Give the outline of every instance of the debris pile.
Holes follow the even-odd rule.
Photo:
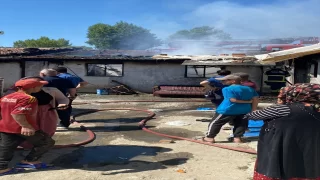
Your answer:
[[[124,95],[128,95],[139,94],[139,93],[133,90],[133,89],[126,85],[122,83],[115,80],[112,80],[113,83],[119,84],[119,85],[112,87],[107,90],[109,90],[109,94]]]

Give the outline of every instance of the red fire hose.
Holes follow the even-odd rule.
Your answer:
[[[247,148],[235,147],[228,146],[215,143],[208,143],[188,138],[181,137],[164,134],[150,130],[145,126],[149,120],[153,118],[156,114],[153,112],[148,110],[131,108],[105,108],[103,109],[96,109],[83,112],[77,114],[73,116],[71,122],[80,126],[81,130],[83,130],[87,132],[89,137],[84,141],[76,143],[64,145],[56,145],[55,148],[60,148],[75,147],[87,144],[93,142],[95,139],[95,133],[88,129],[83,125],[74,120],[76,119],[75,118],[80,116],[97,112],[101,111],[116,110],[125,110],[143,112],[148,114],[148,116],[144,119],[139,122],[139,126],[141,127],[143,131],[160,136],[173,139],[184,140],[192,142],[220,148],[234,151],[252,154],[258,154],[255,150]],[[208,102],[204,100],[180,101],[158,100],[137,100],[135,101],[119,101],[91,102],[94,103],[111,103],[132,102]],[[75,103],[72,105],[76,105],[89,104],[91,103]]]

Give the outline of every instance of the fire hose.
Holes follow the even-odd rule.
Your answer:
[[[124,110],[141,112],[146,113],[149,115],[139,122],[139,126],[143,131],[159,136],[173,139],[182,140],[215,147],[234,151],[246,153],[251,154],[257,154],[257,152],[253,149],[238,147],[234,147],[226,145],[223,145],[215,143],[210,143],[183,137],[170,135],[157,132],[151,130],[146,127],[147,122],[153,118],[156,114],[153,112],[149,110],[132,108],[104,108],[102,109],[94,109],[83,112],[78,113],[72,116],[71,119],[71,123],[80,126],[80,130],[85,131],[87,132],[88,136],[89,137],[85,140],[80,142],[70,144],[62,145],[55,145],[54,149],[55,148],[58,149],[63,148],[76,147],[88,144],[94,141],[96,137],[95,133],[80,123],[75,120],[76,117],[79,117],[83,115],[91,114],[96,112],[114,110]],[[180,101],[158,100],[137,100],[135,101],[120,101],[92,102],[93,103],[105,104],[106,103],[113,103],[134,102],[208,102],[204,100]],[[78,102],[80,103],[75,103],[72,105],[80,105],[89,104],[91,103],[83,102],[85,103]]]

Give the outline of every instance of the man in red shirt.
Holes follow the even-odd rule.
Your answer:
[[[41,168],[46,165],[37,160],[55,145],[55,141],[45,133],[40,130],[36,122],[37,107],[38,109],[37,99],[29,95],[32,93],[39,92],[43,86],[48,83],[45,81],[40,81],[33,79],[24,79],[16,82],[14,86],[18,88],[18,91],[3,97],[0,102],[1,113],[0,128],[0,176],[14,173],[19,170],[8,168],[8,163],[12,160],[15,150],[22,142],[27,141],[35,147],[31,151],[21,163],[17,164],[17,167]]]

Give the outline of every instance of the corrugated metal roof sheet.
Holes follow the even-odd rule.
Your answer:
[[[318,44],[312,45],[303,47],[286,50],[274,52],[266,54],[256,55],[255,56],[258,60],[259,63],[264,64],[279,62],[297,58],[309,55],[318,54],[320,54],[320,43]]]

